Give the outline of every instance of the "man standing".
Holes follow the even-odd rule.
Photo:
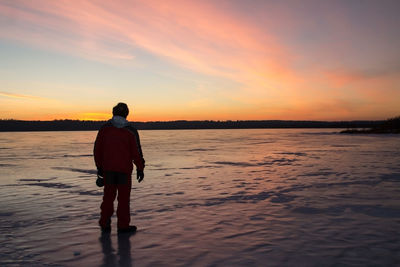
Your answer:
[[[132,180],[133,162],[136,166],[137,170],[137,179],[140,183],[144,177],[143,171],[145,166],[145,161],[142,153],[139,136],[137,130],[131,126],[126,119],[129,113],[128,106],[124,103],[118,103],[113,109],[113,117],[99,130],[94,147],[94,156],[99,178],[96,184],[101,187],[104,180],[104,194],[101,206],[101,214],[99,224],[103,232],[111,232],[111,217],[114,211],[114,207],[113,203],[118,193],[117,221],[118,233],[125,232],[136,232],[136,226],[130,225],[130,196]]]

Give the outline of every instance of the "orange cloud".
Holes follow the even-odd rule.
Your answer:
[[[339,87],[347,85],[352,83],[363,82],[372,82],[378,80],[384,80],[396,78],[400,77],[400,67],[385,67],[387,68],[375,69],[368,69],[364,70],[348,69],[343,68],[339,69],[325,71],[325,76],[332,85]]]
[[[82,120],[99,120],[101,121],[110,119],[111,115],[108,113],[81,113],[77,115],[77,119]]]
[[[11,98],[24,99],[44,99],[46,98],[35,96],[29,95],[19,94],[4,92],[0,92],[0,96]]]

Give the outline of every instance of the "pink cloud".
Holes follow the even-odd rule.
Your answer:
[[[167,1],[111,1],[40,1],[39,3],[30,1],[15,1],[10,4],[0,4],[0,14],[10,22],[3,26],[1,37],[20,41],[80,55],[89,58],[102,60],[127,59],[134,59],[134,50],[139,47],[181,66],[204,73],[223,77],[246,83],[253,82],[260,85],[260,80],[277,79],[290,73],[287,62],[289,57],[272,36],[268,36],[267,31],[258,29],[239,21],[229,13],[225,13],[207,1]]]

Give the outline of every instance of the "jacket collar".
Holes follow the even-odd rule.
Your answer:
[[[113,116],[111,120],[109,121],[113,124],[112,125],[118,128],[122,128],[128,126],[129,122],[123,117],[119,116]]]

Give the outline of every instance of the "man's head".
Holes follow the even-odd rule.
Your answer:
[[[128,106],[124,103],[118,103],[113,109],[113,115],[116,116],[120,116],[126,118],[128,116],[129,112]]]

